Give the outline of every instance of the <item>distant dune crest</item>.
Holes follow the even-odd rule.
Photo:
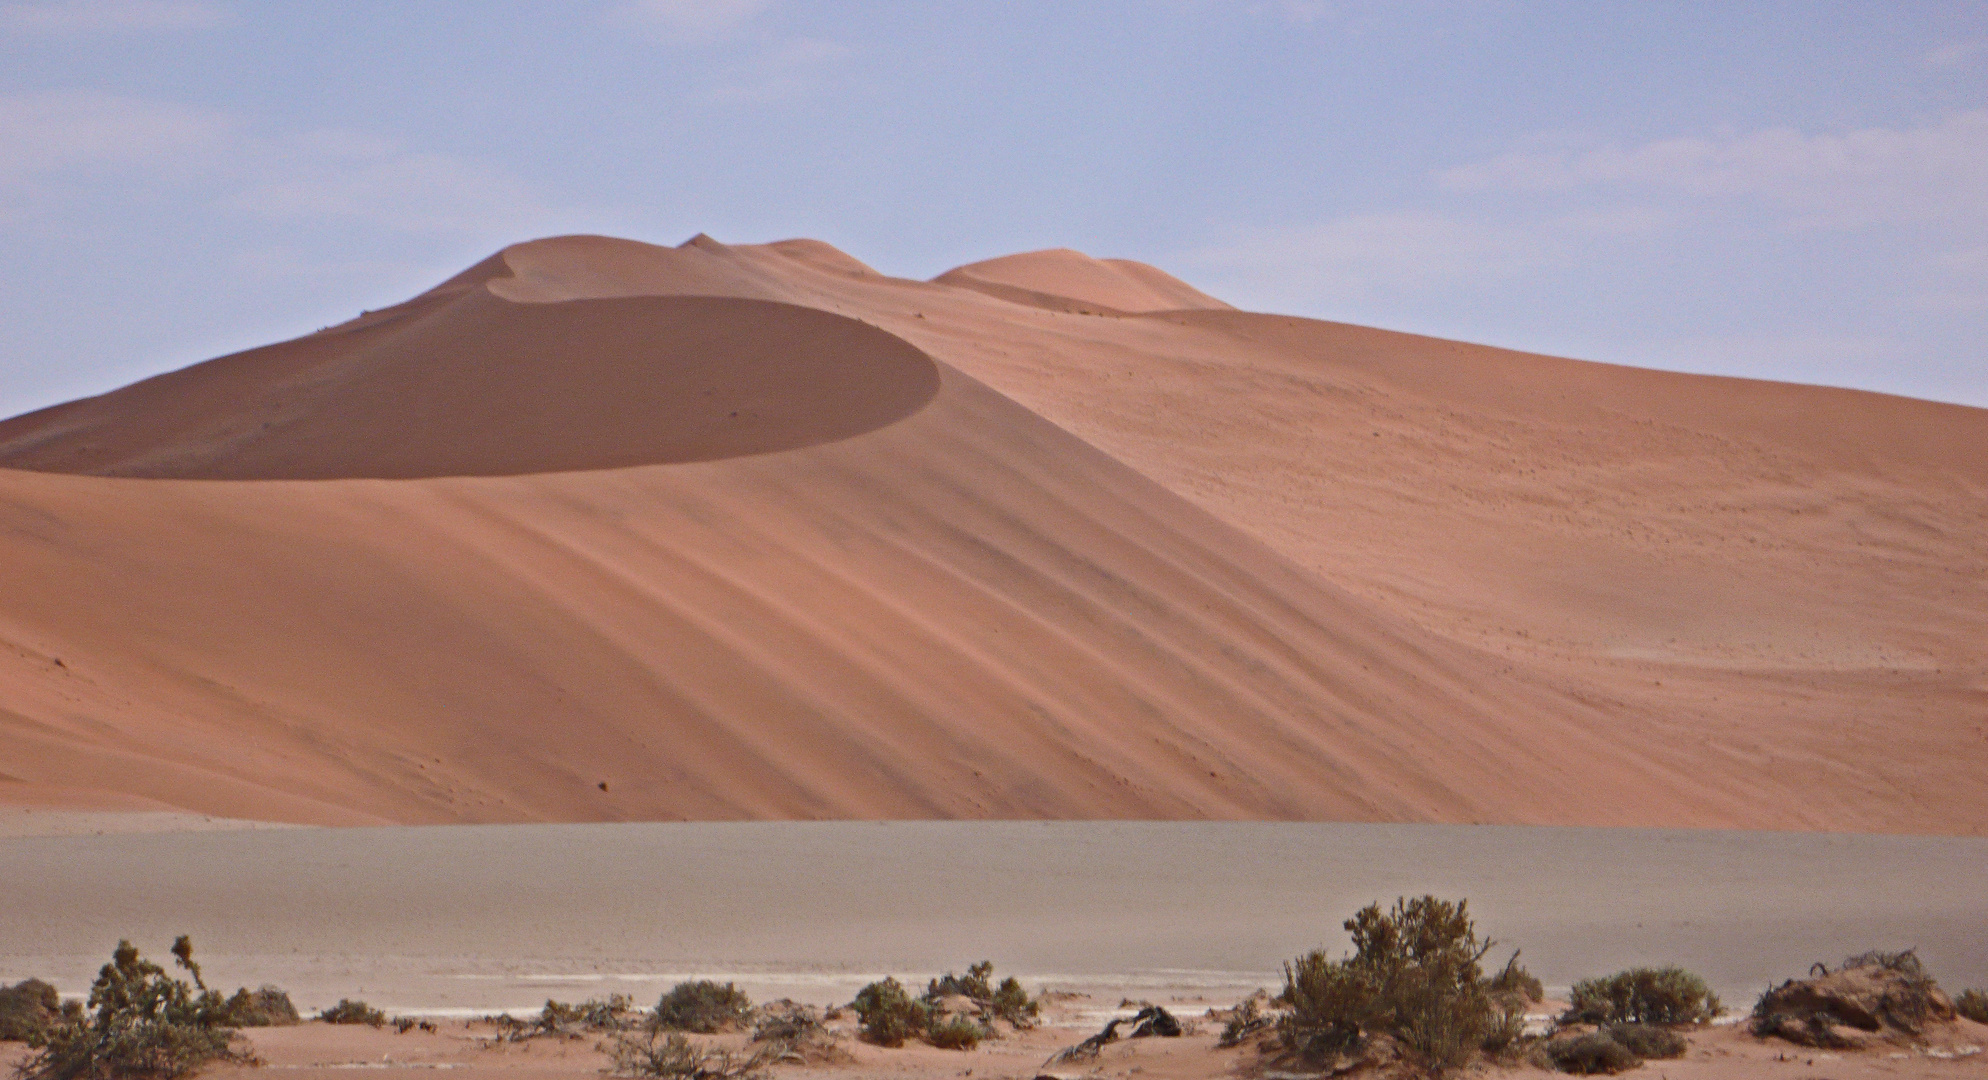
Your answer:
[[[1988,622],[1988,411],[1847,391],[1626,369],[1234,309],[1149,266],[1056,250],[978,262],[925,282],[890,277],[815,240],[732,246],[701,235],[675,248],[581,235],[516,244],[416,298],[322,331],[0,423],[0,741],[0,804],[318,823],[824,818],[1211,818],[1680,826],[1988,834],[1988,746],[1978,736]]]

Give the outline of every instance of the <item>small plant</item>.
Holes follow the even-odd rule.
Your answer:
[[[968,974],[962,978],[949,972],[940,978],[931,980],[925,995],[927,1000],[936,1000],[945,996],[960,995],[978,1001],[991,1000],[994,991],[990,982],[993,966],[988,960],[969,966]]]
[[[228,1047],[234,1031],[226,1024],[221,996],[203,986],[188,937],[181,936],[172,949],[178,965],[192,974],[199,992],[142,957],[129,941],[121,941],[93,984],[86,1013],[68,1010],[60,1021],[46,1025],[28,1040],[38,1052],[15,1067],[19,1080],[170,1080],[189,1075],[210,1062],[239,1058]]]
[[[784,1000],[764,1006],[760,1018],[755,1024],[751,1037],[753,1042],[798,1045],[827,1038],[827,1029],[819,1012],[812,1007]]]
[[[607,1048],[613,1066],[612,1075],[660,1080],[755,1080],[766,1075],[767,1056],[764,1051],[743,1057],[724,1050],[699,1048],[681,1033],[671,1032],[666,1035],[652,1027],[638,1034],[619,1033]]]
[[[384,1026],[387,1020],[383,1011],[372,1007],[361,1000],[341,999],[336,1005],[322,1011],[316,1019],[325,1023],[339,1025],[352,1025],[365,1024],[376,1028]]]
[[[924,1033],[930,1026],[931,1015],[929,1007],[923,1002],[912,999],[896,979],[888,978],[868,984],[859,991],[852,1005],[860,1020],[859,1034],[866,1041],[885,1047],[900,1047],[909,1039]]]
[[[1535,1004],[1544,1000],[1543,983],[1526,969],[1518,964],[1519,951],[1515,951],[1504,967],[1488,981],[1488,989],[1492,994],[1514,996]]]
[[[658,1028],[708,1034],[744,1025],[751,1017],[752,1005],[748,996],[731,983],[719,984],[708,979],[679,983],[662,997],[655,1011],[654,1022]]]
[[[956,1015],[931,1024],[926,1036],[931,1045],[943,1049],[972,1050],[990,1033],[972,1018],[962,1015]]]
[[[1217,1044],[1219,1048],[1230,1048],[1238,1045],[1245,1039],[1276,1024],[1275,1018],[1265,1013],[1259,1004],[1260,991],[1242,1002],[1230,1013]]]
[[[276,987],[265,985],[254,991],[241,988],[227,1000],[223,1008],[228,1026],[240,1028],[296,1025],[301,1022],[301,1016],[286,992]]]
[[[1610,976],[1586,979],[1576,983],[1571,990],[1571,1007],[1562,1018],[1565,1022],[1675,1024],[1701,1023],[1712,1019],[1723,1009],[1720,1001],[1699,976],[1672,965],[1664,968],[1633,968]]]
[[[0,986],[0,1041],[30,1042],[35,1035],[57,1023],[81,1018],[81,1004],[76,1002],[63,1003],[55,987],[38,979],[29,978],[11,987]]]
[[[1669,1028],[1650,1024],[1630,1023],[1610,1025],[1605,1033],[1640,1059],[1671,1059],[1683,1056],[1689,1046],[1685,1038]]]
[[[1626,1070],[1639,1064],[1639,1059],[1631,1050],[1604,1032],[1594,1032],[1549,1041],[1544,1048],[1544,1054],[1554,1068],[1563,1072],[1585,1075],[1614,1073]]]
[[[1969,989],[1962,992],[1954,1001],[1956,1012],[1961,1016],[1977,1023],[1988,1024],[1988,993],[1980,989]]]

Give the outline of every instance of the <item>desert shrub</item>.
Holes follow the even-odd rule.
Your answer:
[[[1275,1024],[1275,1019],[1265,1013],[1259,1004],[1258,995],[1252,995],[1231,1011],[1217,1044],[1221,1049],[1238,1045],[1245,1039]]]
[[[1721,1002],[1700,977],[1672,965],[1664,968],[1634,968],[1609,976],[1581,980],[1572,987],[1570,1007],[1563,1020],[1602,1024],[1625,1023],[1680,1024],[1705,1022],[1721,1012]]]
[[[1605,1029],[1607,1035],[1622,1045],[1639,1059],[1668,1059],[1680,1057],[1687,1051],[1688,1044],[1684,1037],[1665,1027],[1650,1024],[1629,1023],[1612,1025]]]
[[[1397,901],[1389,912],[1371,904],[1345,923],[1353,938],[1354,956],[1336,962],[1317,950],[1286,965],[1284,999],[1292,1008],[1279,1024],[1287,1047],[1313,1059],[1353,1047],[1365,1034],[1386,1032],[1438,1069],[1462,1064],[1487,1039],[1494,1021],[1493,1008],[1479,964],[1491,943],[1479,941],[1465,901],[1449,902],[1428,896]]]
[[[948,996],[964,996],[973,1001],[983,1022],[1002,1019],[1019,1028],[1031,1028],[1040,1014],[1040,1003],[1030,998],[1018,980],[1012,977],[1005,978],[997,986],[993,981],[993,964],[987,960],[970,966],[965,977],[949,973],[930,981],[922,999],[931,1007]]]
[[[1515,951],[1504,967],[1488,981],[1487,988],[1491,993],[1499,995],[1514,995],[1528,1002],[1537,1003],[1544,999],[1543,984],[1526,969],[1518,964],[1519,951]]]
[[[1899,952],[1871,951],[1847,958],[1838,971],[1872,967],[1884,969],[1897,974],[1904,981],[1899,993],[1886,995],[1884,1007],[1888,1019],[1910,1030],[1919,1030],[1931,1016],[1937,985],[1912,948]]]
[[[753,1042],[796,1044],[822,1039],[827,1036],[827,1030],[819,1011],[812,1007],[785,1000],[764,1006],[753,1029],[751,1038]]]
[[[989,1000],[993,995],[993,988],[990,982],[993,966],[988,960],[970,966],[966,976],[957,976],[949,972],[940,978],[931,980],[925,995],[927,1000],[935,1000],[944,996],[959,995],[979,1001]]]
[[[10,987],[0,986],[0,1041],[29,1042],[38,1033],[59,1021],[80,1019],[81,1007],[77,1002],[63,1003],[55,987],[38,979],[30,978]]]
[[[766,1075],[767,1058],[763,1053],[741,1056],[719,1049],[698,1047],[681,1033],[673,1032],[666,1034],[652,1027],[637,1034],[619,1033],[607,1048],[614,1075],[662,1080],[752,1080]]]
[[[696,980],[677,984],[662,997],[655,1011],[654,1022],[658,1028],[709,1034],[745,1024],[751,1018],[752,1006],[749,997],[732,983],[719,984],[709,980]]]
[[[1482,1049],[1493,1054],[1501,1053],[1517,1044],[1524,1034],[1525,1020],[1525,1009],[1522,1000],[1513,994],[1493,995],[1494,1012],[1480,1045]]]
[[[1956,1012],[1963,1017],[1978,1023],[1988,1024],[1988,994],[1979,989],[1968,989],[1961,993],[1954,1001]]]
[[[1544,1048],[1544,1053],[1554,1068],[1563,1072],[1586,1075],[1622,1072],[1639,1064],[1639,1059],[1631,1050],[1604,1032],[1593,1032],[1549,1041]]]
[[[316,1019],[329,1024],[346,1025],[366,1024],[378,1028],[385,1024],[387,1018],[381,1010],[372,1007],[361,1000],[341,999],[337,1004],[322,1011]]]
[[[926,1031],[930,1024],[930,1008],[923,1002],[912,999],[894,977],[863,986],[852,1004],[860,1019],[860,1035],[864,1040],[880,1046],[896,1047]]]
[[[179,966],[192,973],[200,992],[143,958],[127,940],[121,942],[92,985],[87,1012],[75,1011],[33,1033],[30,1043],[38,1052],[17,1066],[17,1076],[24,1080],[170,1080],[190,1074],[208,1063],[235,1057],[228,1048],[234,1031],[225,1023],[223,999],[202,985],[189,940],[183,936],[176,941],[173,951]]]
[[[240,1028],[296,1025],[301,1022],[301,1016],[286,992],[276,987],[265,985],[254,991],[242,987],[227,1000],[223,1008],[228,1026]]]
[[[933,1046],[945,1049],[972,1050],[990,1033],[978,1023],[968,1016],[957,1015],[932,1024],[925,1037]]]

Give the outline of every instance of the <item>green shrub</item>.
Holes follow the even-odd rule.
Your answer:
[[[1634,968],[1606,977],[1590,978],[1576,983],[1571,992],[1571,1007],[1562,1019],[1569,1022],[1678,1024],[1707,1022],[1721,1011],[1721,1002],[1699,976],[1673,966],[1660,968]]]
[[[1292,1008],[1279,1024],[1287,1048],[1314,1059],[1354,1047],[1366,1034],[1388,1033],[1437,1069],[1461,1065],[1491,1036],[1495,1017],[1479,963],[1491,944],[1479,941],[1465,901],[1449,902],[1426,896],[1412,900],[1398,900],[1388,913],[1371,904],[1345,923],[1353,938],[1354,956],[1336,962],[1317,950],[1286,965],[1284,999]]]
[[[1492,994],[1515,996],[1532,1003],[1544,1001],[1543,983],[1518,963],[1519,952],[1515,951],[1504,967],[1488,982],[1488,989]]]
[[[301,1016],[286,992],[276,987],[265,985],[253,992],[241,987],[223,1006],[227,1025],[235,1028],[282,1026],[294,1025],[301,1022]]]
[[[81,1018],[81,1005],[75,1002],[63,1003],[55,987],[38,979],[30,978],[10,987],[0,986],[0,1041],[29,1042],[37,1034],[56,1023]]]
[[[763,1052],[741,1057],[725,1050],[700,1048],[692,1043],[681,1033],[672,1032],[666,1035],[652,1026],[638,1034],[620,1033],[607,1048],[613,1066],[612,1075],[660,1080],[749,1080],[766,1076],[767,1057]]]
[[[751,1017],[752,1005],[748,996],[731,983],[719,984],[709,980],[695,980],[678,984],[662,997],[656,1009],[654,1019],[656,1026],[662,1029],[710,1034],[745,1024]]]
[[[1586,1075],[1622,1072],[1639,1064],[1637,1056],[1621,1043],[1603,1032],[1593,1032],[1549,1041],[1543,1051],[1553,1067],[1563,1072]]]
[[[127,940],[121,942],[92,985],[87,1012],[73,1011],[35,1033],[29,1042],[38,1052],[16,1067],[19,1080],[170,1080],[190,1074],[210,1062],[237,1058],[228,1048],[234,1031],[226,1024],[221,996],[203,987],[188,938],[180,937],[173,948],[178,965],[193,974],[199,992],[147,960]]]
[[[1682,1057],[1689,1045],[1684,1037],[1665,1027],[1650,1024],[1628,1023],[1611,1025],[1605,1029],[1607,1035],[1622,1045],[1639,1059],[1669,1059]]]
[[[1962,1016],[1974,1022],[1988,1024],[1988,994],[1980,989],[1967,989],[1954,1000],[1956,1011]]]
[[[901,1047],[906,1040],[924,1033],[930,1026],[931,1013],[926,1003],[912,999],[894,977],[863,986],[852,1004],[860,1019],[860,1035],[866,1041],[885,1047]]]
[[[317,1019],[328,1024],[345,1025],[365,1024],[375,1027],[382,1027],[386,1021],[386,1015],[380,1010],[372,1007],[361,1000],[341,999],[336,1005],[321,1012]]]
[[[1017,1028],[1032,1028],[1040,1015],[1041,1006],[1039,1000],[1031,999],[1018,980],[1012,976],[1004,979],[995,989],[987,1010],[995,1018],[1004,1020]]]
[[[1230,1013],[1217,1044],[1218,1048],[1228,1048],[1238,1045],[1245,1039],[1275,1024],[1274,1018],[1265,1014],[1258,1002],[1258,995],[1253,995],[1237,1005]]]
[[[990,1033],[971,1017],[957,1015],[931,1025],[927,1033],[927,1039],[933,1046],[944,1049],[972,1050]]]
[[[925,995],[927,1000],[936,1000],[944,996],[959,995],[978,1001],[990,1001],[994,992],[990,982],[993,966],[988,960],[969,966],[968,974],[962,978],[949,972],[940,978],[931,980]]]
[[[997,985],[992,981],[993,965],[988,960],[969,966],[967,975],[961,976],[950,973],[929,982],[923,998],[929,1008],[948,996],[963,996],[973,1001],[983,1022],[1002,1019],[1019,1028],[1032,1028],[1040,1014],[1040,1003],[1030,998],[1018,980],[1012,977],[1005,978]]]

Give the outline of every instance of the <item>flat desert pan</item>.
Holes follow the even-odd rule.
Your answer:
[[[396,1012],[479,1013],[622,992],[646,1003],[675,981],[698,974],[738,980],[755,996],[846,1002],[860,984],[883,973],[924,976],[985,959],[1029,982],[1151,997],[1177,992],[1221,1002],[1275,980],[1280,962],[1314,946],[1346,947],[1339,923],[1362,904],[1410,893],[1469,898],[1480,927],[1554,987],[1635,964],[1683,963],[1742,1007],[1765,985],[1866,949],[1914,947],[1948,987],[1988,984],[1988,839],[1666,830],[1260,823],[998,822],[814,823],[775,822],[321,829],[16,838],[0,843],[0,977],[47,977],[66,992],[81,992],[120,936],[162,956],[175,934],[191,933],[216,983],[284,985],[305,1008],[356,995]]]

